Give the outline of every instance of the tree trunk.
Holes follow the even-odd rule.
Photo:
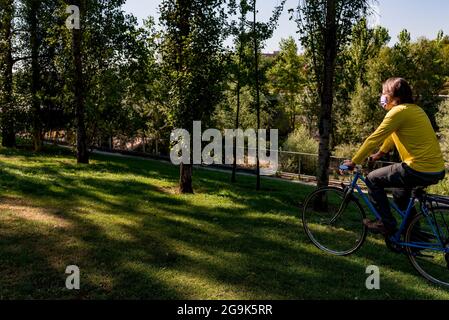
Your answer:
[[[4,67],[3,80],[4,102],[2,106],[1,124],[2,126],[2,146],[9,148],[15,147],[16,143],[15,128],[14,124],[15,120],[13,109],[13,66],[14,62],[12,56],[12,30],[13,8],[13,0],[8,0],[4,9],[3,25],[2,27],[5,38],[4,45]]]
[[[292,132],[295,132],[296,128],[296,111],[294,103],[295,104],[294,98],[290,98],[291,100],[292,114],[291,122]]]
[[[75,95],[76,116],[77,136],[77,162],[81,164],[89,164],[89,153],[87,145],[87,139],[85,123],[85,115],[84,92],[83,74],[82,55],[82,29],[73,29],[73,54],[75,70],[75,89],[74,87]],[[82,14],[84,7],[80,5],[82,1],[75,1],[76,5],[79,5],[81,14]]]
[[[193,167],[191,164],[185,165],[187,164],[181,164],[180,169],[180,177],[179,188],[179,192],[183,194],[193,194],[192,179],[192,172]]]
[[[257,13],[256,0],[254,0],[254,5],[253,9],[254,17],[254,23],[253,27],[254,37],[254,47],[255,61],[255,65],[256,99],[257,126],[256,139],[256,189],[258,192],[261,188],[260,170],[259,147],[260,149],[259,142],[260,116],[260,98],[259,75],[259,60],[257,28]]]
[[[237,86],[236,90],[237,96],[237,105],[236,116],[235,129],[239,129],[240,124],[239,121],[241,102],[241,75],[240,70],[242,61],[243,49],[243,44],[241,39],[240,43],[239,54],[239,58],[237,74]],[[233,161],[232,180],[231,178],[232,184],[236,182],[237,160],[237,138],[234,138],[233,157]]]
[[[318,187],[328,186],[329,182],[329,174],[330,158],[331,154],[330,149],[330,141],[332,129],[332,114],[334,90],[334,82],[337,48],[336,4],[336,0],[327,0],[325,39],[325,51],[324,68],[323,81],[321,95],[321,106],[319,130],[320,135],[319,156],[319,162],[317,175]]]
[[[38,27],[38,19],[37,14],[40,2],[36,0],[37,1],[31,1],[31,5],[29,9],[29,15],[28,17],[30,25],[31,62],[31,67],[32,71],[31,84],[32,108],[33,114],[33,130],[34,150],[39,153],[42,149],[42,135],[41,112],[41,103],[38,95],[41,86],[40,81],[39,50]]]
[[[176,68],[179,73],[186,72],[186,56],[184,58],[185,42],[189,35],[191,27],[190,20],[190,0],[178,0],[177,15],[179,15],[178,24],[179,36],[177,40],[177,48],[178,62]],[[192,177],[192,162],[189,164],[181,164],[180,171],[179,192],[183,194],[193,194]],[[188,113],[186,117],[180,121],[184,126],[184,128],[191,128],[189,132],[192,138],[193,130],[193,120]],[[192,151],[193,141],[190,141],[191,146],[190,151],[191,152],[190,157],[191,161],[193,161]]]

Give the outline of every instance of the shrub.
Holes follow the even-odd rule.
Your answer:
[[[294,132],[290,134],[283,146],[283,150],[287,151],[303,153],[316,154],[318,153],[319,143],[318,141],[311,137],[307,129],[303,126],[298,126]]]
[[[337,158],[348,159],[352,159],[352,157],[356,154],[360,147],[360,145],[358,144],[342,144],[334,148],[333,156]]]
[[[283,150],[290,152],[304,153],[312,155],[298,155],[285,152],[280,154],[280,168],[282,172],[299,173],[309,175],[316,175],[318,154],[319,142],[312,138],[307,129],[303,126],[299,126],[294,132],[290,134],[283,146]]]
[[[447,177],[437,185],[431,186],[428,190],[428,192],[432,194],[436,194],[445,196],[449,196],[449,178]]]
[[[438,112],[436,116],[436,121],[439,128],[440,139],[440,143],[443,154],[447,164],[449,163],[449,100],[445,100],[440,103]]]

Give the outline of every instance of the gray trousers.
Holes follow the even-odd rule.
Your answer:
[[[407,209],[413,189],[417,187],[427,187],[436,184],[446,176],[444,171],[438,174],[418,172],[412,169],[404,163],[396,164],[373,171],[368,175],[366,180],[369,191],[369,196],[376,209],[380,215],[385,226],[389,228],[396,228],[397,222],[392,213],[385,188],[393,188],[393,196],[396,204],[403,212]],[[416,214],[416,210],[414,209],[413,213]]]

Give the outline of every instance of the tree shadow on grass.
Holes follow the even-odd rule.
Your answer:
[[[219,223],[222,228],[229,233],[226,237],[207,238],[200,234],[196,235],[180,233],[177,238],[181,241],[189,241],[198,250],[213,256],[216,252],[238,253],[238,257],[234,260],[225,259],[222,264],[228,268],[213,267],[201,272],[211,274],[217,279],[236,279],[232,284],[236,286],[244,286],[247,290],[260,292],[255,297],[260,299],[264,294],[272,297],[293,299],[298,298],[352,298],[406,297],[411,298],[436,297],[424,290],[416,290],[405,283],[395,282],[394,277],[390,279],[382,279],[383,293],[373,293],[366,290],[365,283],[366,277],[365,270],[368,265],[382,263],[393,272],[407,274],[412,273],[409,278],[426,283],[423,279],[413,275],[414,270],[408,264],[405,257],[389,253],[384,246],[372,243],[368,244],[371,248],[359,252],[357,261],[351,258],[343,258],[324,255],[310,245],[304,235],[300,234],[301,230],[299,223],[284,223],[272,218],[247,218],[244,213],[240,216],[233,214],[220,217]],[[194,207],[193,211],[175,210],[178,215],[194,216],[197,220],[201,219],[206,208]],[[241,278],[245,272],[249,274],[249,284]],[[292,289],[289,291],[284,289],[287,287]]]
[[[15,216],[13,222],[0,218],[2,235],[0,243],[1,268],[10,276],[0,281],[0,294],[7,298],[79,298],[208,299],[313,299],[358,298],[362,299],[395,298],[431,298],[445,296],[441,290],[425,292],[429,287],[418,276],[406,275],[413,271],[404,261],[405,257],[390,255],[383,246],[372,242],[354,258],[340,258],[323,255],[308,242],[295,215],[296,207],[285,204],[286,195],[282,191],[253,196],[242,188],[209,181],[205,172],[199,172],[201,183],[209,194],[204,196],[220,199],[221,192],[227,203],[208,205],[197,202],[198,198],[164,193],[156,183],[145,183],[129,177],[129,175],[145,177],[145,173],[155,171],[149,176],[176,182],[176,170],[163,166],[159,175],[157,164],[145,162],[137,165],[133,161],[107,158],[107,163],[97,163],[90,167],[72,167],[69,163],[51,167],[37,163],[30,172],[8,162],[2,162],[0,181],[4,191],[19,195],[44,208],[49,203],[62,207],[58,212],[72,227],[68,229],[55,229]],[[382,278],[382,292],[370,292],[365,289],[366,266],[378,262],[387,263],[390,270],[414,281],[422,281],[423,285],[418,288],[402,281],[396,282],[393,276]],[[82,290],[76,294],[64,289],[65,267],[69,264],[79,265],[82,275]],[[123,176],[75,176],[68,174],[73,170],[96,173],[101,170]],[[82,209],[86,203],[91,205],[89,215]],[[35,180],[26,175],[35,172]],[[47,178],[38,179],[43,172]],[[49,185],[48,178],[55,182]]]

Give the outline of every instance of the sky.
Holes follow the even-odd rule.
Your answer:
[[[439,30],[443,30],[445,34],[449,34],[449,0],[379,0],[375,10],[379,14],[373,20],[389,30],[392,40],[391,44],[396,43],[397,36],[401,30],[406,29],[411,33],[412,39],[416,39],[422,36],[432,39],[436,37]],[[273,38],[267,41],[264,50],[266,52],[272,52],[278,50],[280,39],[292,36],[297,40],[296,28],[296,23],[289,20],[288,8],[296,8],[299,0],[287,0],[285,9]],[[158,6],[162,0],[127,0],[124,7],[125,11],[132,13],[141,21],[148,16],[158,17]],[[281,0],[260,0],[258,6],[260,20],[261,19],[265,21],[269,18],[274,7]]]

